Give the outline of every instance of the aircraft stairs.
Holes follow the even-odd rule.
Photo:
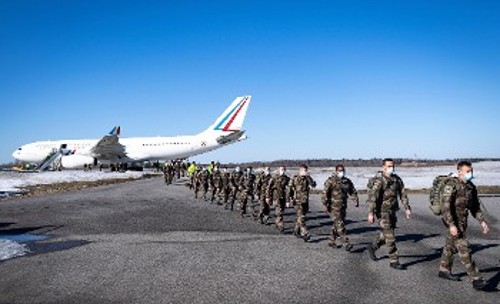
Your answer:
[[[40,171],[44,171],[50,168],[50,166],[58,160],[63,154],[63,149],[62,147],[58,149],[54,148],[47,156],[44,161],[43,161],[37,166],[37,170]]]

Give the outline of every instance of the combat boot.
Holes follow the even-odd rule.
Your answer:
[[[439,271],[438,276],[438,277],[449,280],[454,281],[460,281],[460,278],[456,275],[452,274],[451,272],[445,271]]]
[[[310,235],[308,234],[306,234],[302,236],[302,239],[305,241],[303,242],[308,242],[310,239]]]
[[[404,266],[397,261],[398,262],[392,262],[390,263],[390,267],[398,270],[404,270],[405,268]]]
[[[376,250],[374,246],[372,245],[374,244],[370,244],[367,248],[367,249],[369,256],[373,261],[377,261],[377,257],[375,253]]]
[[[487,285],[487,283],[484,279],[480,278],[481,279],[474,279],[472,282],[473,288],[476,290],[482,291],[486,289]]]
[[[352,249],[353,247],[354,246],[349,243],[345,243],[344,245],[344,249],[348,252],[350,252]]]

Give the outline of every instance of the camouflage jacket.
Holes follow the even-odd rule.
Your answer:
[[[474,218],[475,218],[480,222],[484,222],[485,218],[481,210],[480,203],[475,185],[471,182],[464,183],[458,177],[453,177],[448,180],[444,186],[442,194],[442,203],[443,201],[442,216],[443,220],[448,226],[455,225],[461,232],[465,232],[467,225],[468,213],[470,212]]]
[[[310,188],[316,187],[316,183],[310,175],[300,176],[302,175],[295,175],[290,181],[289,187],[290,191],[290,198],[297,202],[302,204],[304,203],[308,203]]]
[[[289,176],[285,174],[281,174],[283,175],[277,175],[272,178],[269,182],[266,191],[266,198],[273,199],[288,199],[289,191],[289,186],[290,180],[291,180]]]
[[[406,210],[411,210],[408,198],[404,184],[402,180],[398,175],[394,174],[388,177],[379,172],[376,176],[370,179],[368,186],[368,202],[369,212],[379,216],[382,214],[394,214],[399,208],[398,197]]]
[[[271,174],[260,173],[257,177],[255,184],[255,190],[257,195],[259,195],[259,198],[263,199],[266,197],[266,193],[268,186],[269,183],[272,178]]]
[[[196,177],[199,183],[204,184],[204,185],[207,184],[207,185],[210,184],[210,174],[207,170],[203,170],[198,173],[197,173]]]
[[[243,172],[241,171],[233,171],[230,176],[230,183],[232,188],[236,190],[238,189],[240,184],[243,177]]]
[[[211,183],[212,181],[212,187],[217,188],[222,188],[223,184],[222,183],[222,172],[218,170],[214,170],[212,174]]]
[[[231,182],[231,174],[228,172],[222,172],[221,174],[221,178],[222,188],[225,189],[230,188]]]
[[[348,196],[351,196],[354,200],[358,200],[357,192],[352,182],[349,178],[344,177],[340,178],[336,175],[332,175],[325,181],[324,186],[322,201],[324,206],[329,206],[333,204],[337,206],[342,206],[346,207],[347,201]]]
[[[245,193],[253,195],[254,194],[255,184],[256,177],[254,173],[249,173],[245,172],[240,179],[239,188],[241,191],[245,191]]]

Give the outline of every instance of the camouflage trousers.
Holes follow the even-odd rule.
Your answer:
[[[217,204],[221,204],[220,200],[222,191],[222,188],[216,187],[212,187],[211,190],[211,196],[210,198],[211,202],[214,202],[215,199],[217,199]]]
[[[228,204],[229,199],[231,191],[230,189],[226,187],[226,188],[223,187],[218,194],[218,198],[219,202],[220,202],[227,206]]]
[[[167,173],[168,174],[164,174],[165,183],[168,184],[166,185],[172,184],[173,180],[173,179],[172,175]]]
[[[349,237],[348,239],[347,234],[345,226],[345,220],[346,212],[340,208],[333,206],[329,214],[333,222],[332,232],[330,238],[329,236],[329,240],[331,244],[335,244],[337,238],[341,238],[342,242],[346,244],[350,243],[349,242]]]
[[[283,217],[286,206],[286,199],[284,198],[278,198],[276,202],[275,211],[275,218],[276,216],[275,223],[277,228],[279,229],[283,229],[284,227],[284,221]]]
[[[381,216],[379,220],[379,226],[381,230],[380,234],[377,237],[374,241],[373,245],[375,250],[380,248],[383,244],[387,245],[389,258],[390,263],[398,262],[398,255],[396,245],[395,230],[397,219],[395,215],[386,214]]]
[[[198,192],[201,190],[203,190],[203,198],[206,199],[207,191],[208,193],[209,188],[208,184],[198,183],[196,183],[194,191],[196,199],[198,196]]]
[[[266,199],[264,195],[261,195],[259,200],[259,204],[260,208],[259,209],[259,218],[262,219],[269,217],[270,213],[270,204],[266,202]]]
[[[443,249],[441,258],[440,263],[440,271],[451,272],[452,267],[453,265],[454,253],[458,252],[459,257],[463,265],[465,266],[467,273],[472,280],[483,279],[471,256],[470,244],[462,233],[455,237],[451,236],[449,229],[447,229],[445,245]]]
[[[304,202],[306,203],[296,203],[295,207],[296,211],[296,218],[294,232],[298,234],[300,234],[300,236],[304,236],[308,235],[308,230],[306,224],[306,215],[308,211],[309,207],[309,202]]]
[[[244,192],[241,193],[240,200],[240,214],[243,215],[247,213],[247,207],[250,209],[252,216],[257,217],[257,215],[254,208],[253,199],[253,195],[252,193],[248,193],[244,191]]]

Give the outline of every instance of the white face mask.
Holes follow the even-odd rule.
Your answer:
[[[474,178],[473,173],[474,172],[469,172],[464,175],[464,180],[466,181],[470,181]]]
[[[307,176],[308,174],[307,170],[302,169],[299,171],[299,175],[302,176]]]
[[[343,171],[339,171],[341,172],[337,172],[337,176],[340,178],[343,178],[345,176],[345,172]]]
[[[282,169],[278,169],[280,170],[278,171],[280,175],[284,175],[286,171],[287,170]]]
[[[394,167],[389,167],[388,169],[387,167],[386,173],[389,177],[390,176],[394,174]]]
[[[240,172],[240,167],[236,167],[235,170],[235,172]]]

